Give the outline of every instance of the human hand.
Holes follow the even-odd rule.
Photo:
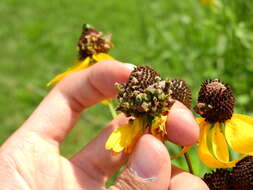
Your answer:
[[[105,61],[94,65],[85,70],[70,75],[63,79],[48,95],[41,103],[30,117],[0,148],[0,169],[1,189],[18,189],[47,190],[51,189],[58,190],[82,190],[100,190],[105,189],[105,183],[117,170],[121,166],[126,162],[126,167],[119,176],[115,185],[109,188],[111,190],[154,190],[168,190],[186,190],[184,189],[203,190],[208,189],[206,185],[198,178],[171,165],[169,154],[162,143],[151,135],[143,135],[139,140],[133,152],[130,156],[124,154],[112,155],[111,151],[105,150],[105,143],[108,137],[114,128],[126,123],[127,119],[124,115],[120,115],[115,119],[93,140],[78,153],[71,158],[67,159],[60,155],[59,148],[60,144],[78,120],[82,110],[95,104],[104,99],[113,98],[116,94],[114,87],[114,82],[126,82],[131,70],[126,64],[122,64],[115,61]],[[190,111],[181,104],[176,103],[170,112],[167,123],[168,139],[182,146],[194,144],[198,136],[198,127]]]

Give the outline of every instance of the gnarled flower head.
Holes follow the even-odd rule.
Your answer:
[[[117,110],[125,113],[127,116],[142,117],[146,115],[152,117],[162,115],[160,114],[166,115],[169,109],[173,103],[170,99],[171,92],[169,88],[170,84],[167,80],[162,80],[160,76],[151,68],[147,66],[140,66],[135,68],[131,74],[127,83],[125,84],[116,84],[118,91],[118,99],[120,104]]]
[[[185,95],[183,95],[176,90],[181,89],[183,94],[185,91],[185,86],[181,86],[179,81],[164,80],[151,68],[147,66],[139,66],[133,70],[126,84],[115,84],[118,91],[117,99],[120,101],[117,110],[123,112],[127,116],[131,116],[135,117],[129,123],[114,130],[106,142],[106,149],[110,150],[111,149],[115,152],[119,152],[123,151],[129,153],[131,152],[136,142],[140,136],[146,133],[151,134],[162,141],[165,141],[167,137],[165,126],[167,119],[167,115],[175,100],[185,100]]]
[[[102,32],[98,31],[94,28],[89,25],[85,24],[84,26],[83,24],[83,31],[81,35],[77,45],[77,49],[79,54],[79,59],[84,60],[86,57],[94,55],[100,53],[108,53],[109,51],[112,47],[111,39],[111,35],[104,35]]]
[[[228,145],[236,152],[243,154],[249,155],[253,155],[253,118],[243,115],[237,114],[233,114],[233,110],[235,99],[231,87],[228,85],[223,83],[218,79],[205,81],[202,85],[199,94],[198,100],[198,104],[194,108],[196,112],[203,117],[198,119],[198,122],[200,126],[200,133],[199,146],[198,151],[200,158],[204,164],[211,168],[229,168],[234,166],[241,158],[231,161],[229,157],[229,150]]]
[[[78,55],[79,53],[79,58],[75,61],[73,66],[69,68],[64,72],[54,77],[47,85],[48,86],[58,83],[60,81],[66,76],[71,73],[79,71],[85,69],[90,66],[100,61],[107,60],[115,60],[111,56],[107,54],[110,49],[112,48],[112,44],[110,40],[110,35],[103,35],[103,33],[88,25],[84,25],[82,34],[81,35],[77,45]]]

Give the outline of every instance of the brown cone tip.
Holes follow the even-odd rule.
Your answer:
[[[111,49],[113,45],[111,42],[110,35],[104,35],[102,32],[98,31],[94,28],[88,25],[84,25],[83,27],[83,31],[81,35],[77,45],[77,49],[79,53],[79,59],[85,59],[85,58],[94,54],[101,53],[106,53]]]
[[[170,90],[172,91],[171,98],[172,98],[181,102],[188,108],[191,109],[192,101],[192,95],[191,91],[189,87],[185,81],[181,79],[172,79],[174,80],[170,80]]]
[[[232,117],[235,100],[231,87],[227,84],[222,83],[219,79],[215,79],[213,80],[208,80],[203,83],[199,92],[198,99],[198,103],[194,108],[195,111],[208,121],[211,122],[224,122]]]
[[[169,82],[162,80],[158,73],[155,70],[148,66],[139,66],[134,69],[130,75],[127,84],[116,84],[116,88],[118,89],[118,99],[120,104],[117,109],[118,111],[122,111],[128,116],[133,116],[138,117],[146,114],[152,116],[161,114],[165,114],[174,102],[169,100],[170,93],[169,88]]]
[[[252,190],[253,188],[253,156],[247,156],[236,164],[231,173],[232,175],[232,183],[235,190]]]
[[[208,186],[210,190],[231,190],[231,175],[229,171],[225,169],[216,169],[216,171],[208,174],[205,174],[203,179],[204,181]]]
[[[161,80],[160,76],[159,75],[155,70],[148,66],[139,66],[135,68],[130,75],[127,84],[126,82],[126,87],[133,90],[138,90],[142,91],[146,89],[149,86],[155,83],[156,82]]]

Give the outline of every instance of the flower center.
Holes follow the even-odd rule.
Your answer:
[[[239,189],[243,190],[253,189],[253,157],[251,156],[247,156],[236,164],[231,173],[233,186],[234,186],[234,189]]]
[[[217,79],[209,81],[206,81],[203,83],[199,92],[198,100],[198,104],[194,107],[194,110],[208,121],[211,122],[223,122],[231,118],[232,117],[235,100],[233,93],[230,86],[226,84],[224,84]]]

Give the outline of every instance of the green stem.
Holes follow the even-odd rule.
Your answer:
[[[109,99],[108,102],[108,106],[113,119],[116,118],[117,114],[111,101]]]
[[[184,156],[188,167],[190,173],[194,175],[194,173],[192,165],[188,152],[186,152],[185,154],[184,152]]]

